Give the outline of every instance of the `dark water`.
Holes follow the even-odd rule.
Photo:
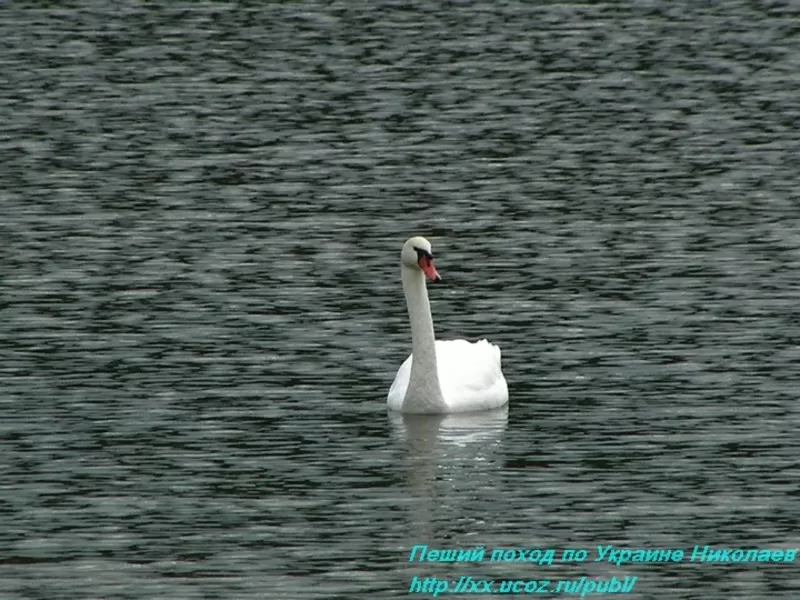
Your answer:
[[[798,598],[798,564],[611,564],[593,561],[597,544],[636,548],[797,548],[800,543],[799,279],[800,11],[794,2],[542,3],[114,3],[2,3],[0,173],[2,306],[0,368],[0,598],[20,599],[369,598],[431,597],[407,594],[412,576],[536,579],[639,576],[630,598]],[[387,414],[384,395],[411,344],[397,266],[401,243],[413,233],[431,238],[444,282],[430,291],[438,337],[488,338],[501,346],[512,401],[507,413],[462,419],[405,419]],[[408,563],[408,552],[415,543],[437,548],[588,548],[593,556],[579,565]]]

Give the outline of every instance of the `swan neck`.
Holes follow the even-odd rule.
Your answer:
[[[440,408],[444,406],[438,376],[434,327],[424,275],[421,271],[402,266],[402,280],[410,319],[412,338],[412,361],[410,377],[405,403],[413,402],[418,398],[426,404]]]
[[[430,356],[435,363],[435,335],[429,299],[423,273],[403,267],[403,285],[406,298],[412,333],[412,350],[414,357]]]

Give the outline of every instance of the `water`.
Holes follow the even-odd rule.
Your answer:
[[[5,599],[107,599],[431,597],[407,592],[413,576],[537,579],[638,576],[631,598],[797,598],[798,564],[612,564],[594,561],[597,544],[636,548],[796,548],[799,544],[798,402],[800,229],[797,188],[800,63],[797,7],[787,3],[433,3],[377,6],[369,3],[97,3],[71,9],[3,4],[0,160],[2,335],[0,398],[0,596]],[[444,281],[430,290],[438,337],[489,338],[501,346],[512,401],[506,413],[467,417],[407,419],[386,412],[384,395],[411,345],[397,266],[401,244],[412,233],[430,237]],[[407,560],[415,543],[435,548],[588,548],[585,564],[421,564]]]

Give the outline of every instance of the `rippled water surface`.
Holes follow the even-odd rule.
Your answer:
[[[800,201],[800,9],[785,2],[500,3],[494,2],[173,3],[164,2],[2,3],[0,157],[0,291],[2,295],[0,396],[0,596],[4,599],[407,598],[411,577],[543,579],[638,576],[631,598],[719,599],[799,598],[800,569],[794,564],[612,564],[593,561],[597,544],[636,548],[795,548],[799,547]],[[413,233],[431,238],[444,281],[430,290],[438,337],[489,338],[500,346],[512,398],[508,410],[481,416],[406,418],[386,413],[385,397],[395,372],[411,348],[398,270],[399,247]],[[409,563],[415,543],[435,548],[588,548],[591,558],[579,565]]]

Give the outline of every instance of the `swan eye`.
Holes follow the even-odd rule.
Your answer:
[[[433,260],[433,257],[431,253],[426,250],[417,247],[413,247],[416,252],[418,257],[418,260],[423,258],[423,257],[431,261]]]

